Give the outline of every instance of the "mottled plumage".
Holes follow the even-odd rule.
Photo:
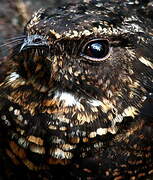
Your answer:
[[[8,57],[9,70],[0,87],[0,123],[2,147],[1,150],[4,155],[2,159],[3,177],[18,179],[22,178],[29,179],[117,179],[149,179],[153,178],[153,108],[153,40],[152,33],[153,23],[150,17],[151,10],[146,8],[147,4],[142,4],[133,3],[133,1],[95,1],[90,3],[70,4],[58,9],[54,9],[40,10],[36,12],[26,26],[23,41],[12,50],[12,55]]]

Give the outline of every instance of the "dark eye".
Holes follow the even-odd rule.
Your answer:
[[[97,39],[93,39],[95,40],[92,40],[86,43],[83,47],[81,55],[82,56],[87,59],[90,60],[94,61],[98,61],[98,62],[103,60],[107,58],[109,55],[110,49],[109,44],[107,40]]]

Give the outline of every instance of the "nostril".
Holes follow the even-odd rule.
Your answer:
[[[34,40],[33,38],[33,43],[41,43],[42,41],[42,39],[40,38],[35,38]]]

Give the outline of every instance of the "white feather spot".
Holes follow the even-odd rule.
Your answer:
[[[69,93],[65,92],[59,92],[57,91],[54,97],[55,99],[59,99],[60,101],[64,101],[64,105],[67,106],[71,106],[78,105],[79,106],[80,105],[79,100],[80,99],[78,99],[73,95]]]
[[[107,128],[98,128],[96,132],[98,135],[105,135],[107,132]]]
[[[11,105],[9,108],[10,113],[12,110],[13,112],[13,107]]]
[[[102,102],[101,104],[101,101],[97,100],[89,100],[88,103],[93,106],[97,106],[95,107],[100,106],[101,106]]]
[[[14,72],[10,74],[8,78],[9,78],[9,82],[13,82],[14,81],[20,77],[20,75],[15,72]]]

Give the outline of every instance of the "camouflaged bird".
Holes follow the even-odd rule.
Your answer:
[[[40,10],[34,14],[30,21],[26,25],[23,39],[13,50],[7,61],[8,69],[5,80],[1,83],[0,90],[0,120],[1,142],[1,176],[5,179],[92,179],[116,179],[114,180],[129,179],[133,180],[142,179],[149,180],[153,178],[153,35],[153,24],[151,12],[146,8],[149,4],[143,4],[143,2],[106,0],[107,1],[95,1],[88,3],[69,4],[57,9]]]

